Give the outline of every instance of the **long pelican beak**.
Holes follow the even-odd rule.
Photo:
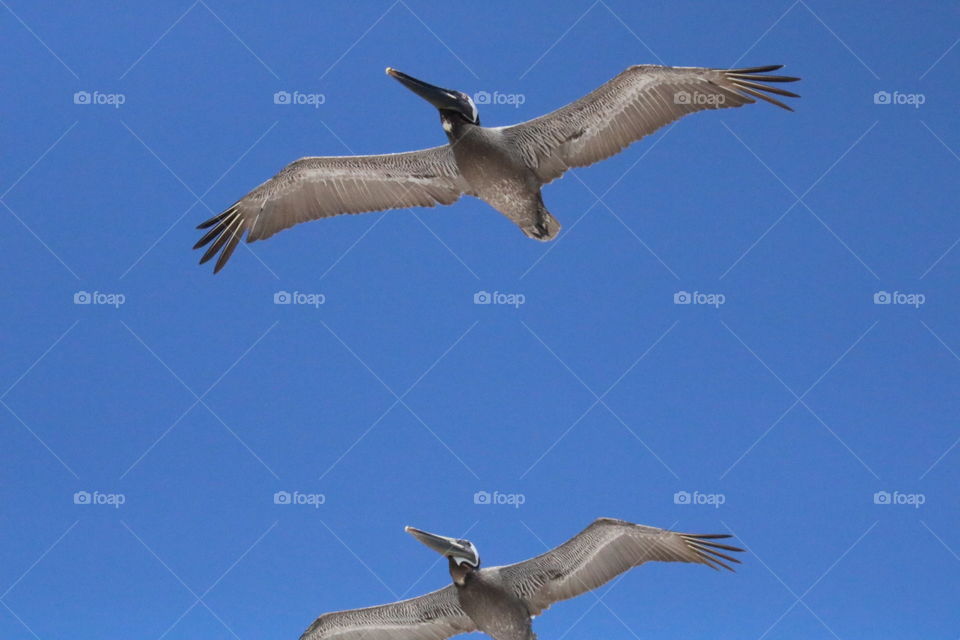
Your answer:
[[[407,88],[439,109],[462,112],[462,99],[457,92],[431,85],[387,66],[386,73],[397,80]]]
[[[450,557],[459,562],[465,562],[475,567],[479,565],[479,558],[474,546],[468,542],[431,533],[408,526],[404,530],[420,542],[443,556]]]

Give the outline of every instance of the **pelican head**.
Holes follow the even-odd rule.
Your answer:
[[[419,80],[390,67],[386,67],[386,73],[400,82],[407,88],[430,103],[439,110],[444,128],[448,133],[452,130],[455,123],[479,125],[480,122],[477,109],[471,97],[462,92],[438,87]]]
[[[474,544],[468,540],[451,538],[427,532],[408,526],[404,530],[422,543],[433,550],[450,559],[451,566],[461,567],[466,565],[473,569],[479,568],[480,560],[478,552]]]

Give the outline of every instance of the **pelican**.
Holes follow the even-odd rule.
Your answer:
[[[329,613],[320,616],[301,636],[301,640],[440,640],[462,633],[482,631],[496,640],[536,640],[530,620],[555,602],[571,598],[596,588],[629,569],[649,561],[701,563],[715,569],[733,569],[725,562],[740,563],[737,559],[723,552],[742,552],[739,548],[714,541],[732,536],[721,534],[687,534],[601,517],[567,542],[539,556],[515,564],[481,569],[477,548],[468,540],[445,537],[410,527],[405,530],[422,543],[447,558],[453,584],[421,596],[380,606]]]
[[[220,253],[213,273],[223,268],[245,233],[247,242],[262,240],[299,223],[341,214],[453,204],[463,193],[480,198],[517,225],[527,237],[542,241],[554,240],[562,226],[544,206],[540,187],[560,177],[568,168],[590,165],[618,153],[626,146],[689,113],[711,109],[739,107],[758,98],[790,111],[790,107],[767,94],[798,98],[797,94],[764,83],[794,82],[800,78],[767,74],[783,67],[776,65],[726,70],[710,68],[633,65],[586,96],[543,116],[510,127],[481,127],[477,107],[466,93],[434,86],[388,67],[385,72],[437,109],[449,144],[417,151],[380,155],[300,158],[219,214],[197,226],[206,231],[193,249],[210,245],[200,260],[201,265]]]

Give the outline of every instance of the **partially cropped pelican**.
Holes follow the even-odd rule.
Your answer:
[[[329,613],[320,616],[301,636],[301,640],[441,640],[460,633],[481,631],[497,640],[535,640],[530,619],[557,601],[571,598],[596,588],[629,569],[649,561],[688,562],[732,570],[726,562],[739,563],[737,559],[723,552],[742,552],[739,548],[715,542],[731,536],[722,534],[685,534],[608,518],[600,518],[567,542],[539,556],[516,564],[481,569],[478,551],[471,541],[437,535],[410,527],[405,530],[428,547],[448,558],[449,570],[454,584],[419,597],[379,606]]]
[[[386,72],[439,110],[441,123],[450,144],[418,151],[383,155],[300,158],[216,216],[199,225],[198,229],[209,229],[193,248],[212,244],[201,257],[201,264],[220,254],[213,272],[222,269],[245,233],[247,242],[265,239],[297,223],[341,214],[454,203],[463,193],[480,198],[519,226],[528,237],[544,241],[553,240],[561,225],[545,207],[540,192],[541,186],[561,176],[567,169],[596,163],[684,115],[703,110],[743,106],[759,98],[788,110],[793,109],[765,93],[791,97],[798,95],[762,82],[793,82],[800,78],[770,75],[780,65],[724,70],[710,68],[633,65],[586,96],[548,114],[517,125],[491,128],[482,127],[474,101],[463,92],[436,87],[388,67]]]

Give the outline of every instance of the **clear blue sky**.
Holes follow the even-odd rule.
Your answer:
[[[832,3],[509,2],[229,3],[215,1],[80,5],[3,0],[0,187],[5,314],[0,315],[0,638],[295,638],[321,612],[381,603],[441,586],[449,579],[439,558],[403,533],[404,524],[473,539],[488,566],[521,560],[562,542],[600,515],[693,532],[731,532],[750,550],[736,575],[683,565],[649,565],[627,574],[617,585],[554,607],[535,622],[540,638],[759,638],[954,637],[958,636],[960,329],[956,284],[960,273],[960,129],[957,124],[960,19],[954,8],[906,3]],[[451,207],[349,217],[308,224],[239,250],[220,276],[196,265],[196,225],[299,156],[403,151],[444,143],[436,112],[382,73],[389,65],[446,87],[524,97],[521,104],[479,105],[484,125],[500,125],[535,117],[581,96],[633,63],[724,67],[782,63],[802,78],[795,114],[765,104],[692,116],[596,166],[576,171],[544,189],[544,201],[565,227],[554,244],[534,243],[482,202],[467,197]],[[477,291],[523,294],[523,306],[473,304]],[[324,295],[320,306],[273,304],[277,291]],[[673,304],[680,291],[723,295],[723,305]],[[473,503],[480,491],[524,497],[520,507]],[[323,496],[323,505],[274,504],[277,491]],[[323,96],[320,106],[273,103],[277,91]],[[73,504],[76,492],[123,505]],[[923,505],[875,504],[876,492]],[[78,291],[99,294],[92,304],[73,304]],[[873,303],[880,291],[903,294],[889,304]],[[676,503],[676,494],[722,505]],[[104,104],[74,104],[76,91]]]

